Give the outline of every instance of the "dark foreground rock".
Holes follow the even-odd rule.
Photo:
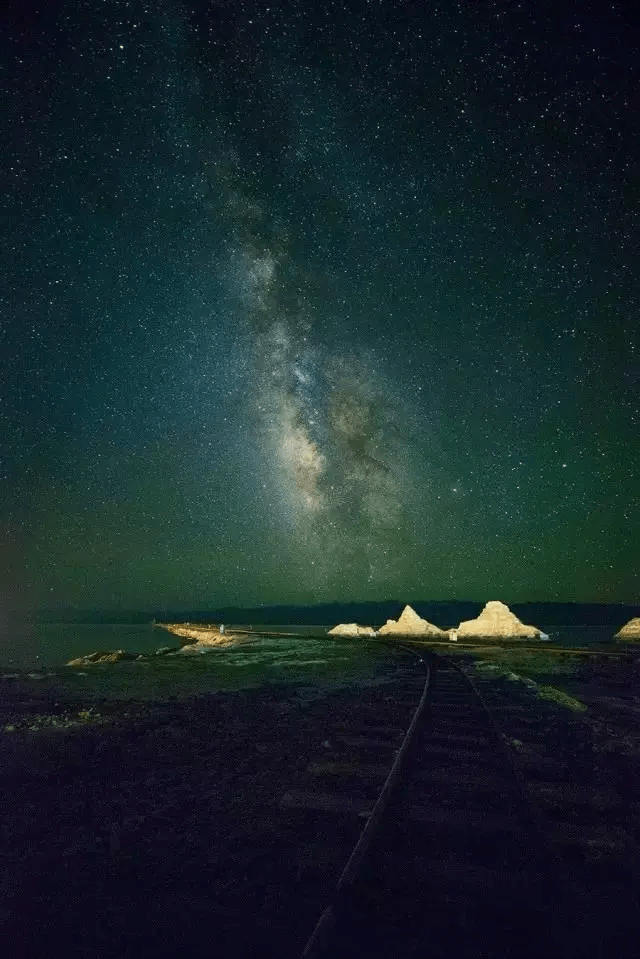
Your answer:
[[[138,654],[129,652],[122,649],[107,651],[98,651],[78,657],[69,661],[66,665],[77,667],[102,664],[113,664],[123,661],[130,661],[138,658]]]

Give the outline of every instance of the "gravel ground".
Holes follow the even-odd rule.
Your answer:
[[[309,685],[276,685],[162,703],[66,703],[37,697],[5,696],[0,741],[2,808],[2,904],[0,908],[0,947],[6,956],[102,959],[183,956],[187,957],[296,956],[305,942],[330,887],[326,874],[317,888],[305,867],[306,852],[277,803],[284,792],[303,780],[307,764],[319,756],[335,715],[347,715],[362,691],[359,687],[326,690]],[[592,743],[594,761],[630,800],[630,814],[637,815],[638,759],[640,752],[638,688],[635,675],[603,666],[600,671],[585,667],[556,685],[588,705],[586,712],[572,713],[571,722],[581,724],[581,738]],[[352,837],[345,835],[345,860]]]
[[[5,955],[39,957],[218,956],[245,956],[259,949],[262,956],[297,955],[311,930],[328,890],[303,891],[306,853],[278,806],[281,795],[303,778],[308,763],[321,753],[329,726],[338,713],[347,716],[360,689],[321,690],[308,685],[283,685],[220,693],[188,701],[153,704],[94,703],[91,708],[59,703],[55,713],[44,713],[42,702],[4,704],[5,733],[0,739],[3,804],[2,828],[3,888],[0,935],[6,939]],[[344,839],[346,860],[353,836]]]

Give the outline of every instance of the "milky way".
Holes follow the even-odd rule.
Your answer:
[[[288,253],[281,243],[277,252],[238,238],[247,231],[246,204],[236,202],[233,208],[242,212],[230,222],[234,241],[229,260],[222,263],[222,273],[237,299],[250,367],[247,401],[257,415],[253,442],[273,481],[274,507],[313,571],[315,581],[326,584],[351,565],[360,565],[363,580],[372,583],[388,575],[388,537],[411,525],[405,507],[417,504],[430,482],[423,461],[420,490],[410,452],[411,436],[402,436],[396,422],[407,404],[389,379],[378,356],[363,347],[357,353],[323,338],[322,318],[304,308],[293,311],[283,303],[281,274]],[[252,218],[259,213],[253,206]]]

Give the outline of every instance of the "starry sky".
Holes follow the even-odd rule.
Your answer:
[[[401,2],[397,0],[221,0],[188,4],[173,0],[69,0],[54,4],[12,1],[5,7],[0,80],[3,208],[0,349],[1,601],[6,610],[66,607],[135,609],[390,599],[640,601],[639,475],[640,365],[638,298],[640,179],[640,32],[630,5],[617,2]]]

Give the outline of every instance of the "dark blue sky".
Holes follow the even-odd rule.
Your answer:
[[[3,220],[1,468],[5,606],[140,608],[386,598],[639,601],[638,497],[640,355],[638,345],[639,27],[625,4],[492,3],[153,3],[109,1],[9,6],[2,43]]]

